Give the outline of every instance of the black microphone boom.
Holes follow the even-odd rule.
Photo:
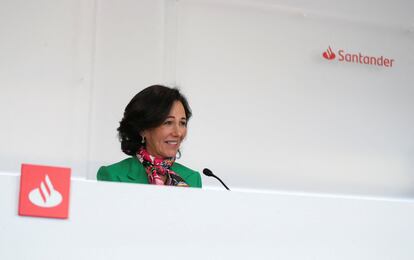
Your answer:
[[[221,179],[212,173],[212,171],[207,168],[204,168],[203,170],[203,174],[209,177],[213,177],[220,181],[223,186],[228,190],[230,191],[230,190],[224,183]]]

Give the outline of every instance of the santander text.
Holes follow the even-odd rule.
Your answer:
[[[367,56],[363,55],[360,53],[357,54],[347,53],[343,50],[339,50],[338,52],[339,56],[339,61],[343,61],[348,62],[366,64],[379,66],[392,67],[393,65],[394,59],[392,59],[386,58],[382,56],[378,57]]]

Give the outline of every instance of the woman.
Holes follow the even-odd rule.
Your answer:
[[[177,154],[180,155],[180,146],[187,133],[187,124],[192,114],[186,99],[178,90],[159,85],[153,85],[136,94],[126,107],[118,131],[122,151],[131,157],[120,162],[107,166],[103,166],[98,170],[97,177],[98,180],[153,184],[158,185],[180,186],[187,187],[202,187],[201,178],[199,173],[175,162]]]

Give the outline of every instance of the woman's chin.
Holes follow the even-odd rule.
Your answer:
[[[165,158],[169,158],[176,157],[177,153],[178,153],[178,149],[177,151],[170,151],[163,154],[164,159]]]

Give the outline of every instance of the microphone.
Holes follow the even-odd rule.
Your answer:
[[[223,186],[228,190],[230,191],[230,190],[224,183],[220,178],[213,174],[213,172],[207,168],[204,168],[202,172],[203,172],[203,174],[209,177],[213,177],[220,181]]]

